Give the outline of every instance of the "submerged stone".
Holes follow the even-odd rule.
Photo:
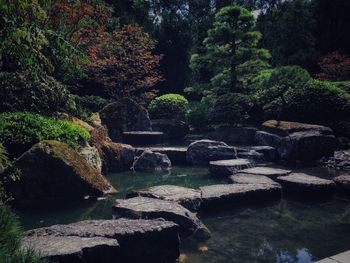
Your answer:
[[[199,190],[173,185],[163,185],[159,186],[154,186],[149,188],[137,190],[132,191],[127,194],[127,198],[139,196],[159,199],[176,202],[180,204],[190,210],[195,211],[199,210],[201,203],[201,193]]]
[[[201,234],[202,231],[209,232],[206,228],[198,218],[195,213],[190,212],[189,210],[175,202],[157,199],[153,198],[141,197],[136,197],[128,199],[118,199],[113,207],[113,215],[118,218],[124,217],[128,218],[145,219],[149,219],[162,218],[168,221],[172,221],[180,226],[180,231],[183,236],[188,236],[192,235],[196,233]]]
[[[40,255],[47,258],[56,253],[55,260],[59,262],[101,262],[101,260],[106,263],[123,262],[155,262],[159,263],[175,261],[179,255],[179,248],[178,227],[175,223],[162,220],[141,220],[120,219],[116,220],[88,220],[66,225],[56,225],[27,231],[23,243],[23,248],[31,248],[38,252],[44,252]],[[87,261],[65,261],[65,255],[74,254],[81,246],[83,252],[82,259]],[[90,261],[89,255],[98,255],[99,257],[94,261]],[[84,250],[84,247],[90,247],[88,251]],[[65,238],[68,241],[64,242]],[[56,252],[59,251],[60,255]]]
[[[219,185],[214,185],[201,187],[200,189],[202,192],[202,209],[216,209],[221,207],[225,207],[240,206],[247,203],[256,203],[274,199],[279,199],[281,196],[281,189],[279,186],[271,184],[223,184]]]
[[[249,168],[255,166],[252,162],[247,159],[230,159],[232,160],[227,160],[211,161],[209,167],[209,171],[211,175],[218,176],[228,176],[238,172],[238,171]]]
[[[276,179],[279,176],[284,176],[289,174],[293,171],[283,169],[268,167],[252,167],[254,168],[245,169],[240,171],[240,173],[248,174],[259,175],[268,177],[272,179]]]
[[[320,193],[330,193],[334,192],[335,188],[335,183],[331,180],[323,179],[318,177],[312,176],[302,173],[293,173],[286,176],[280,176],[276,179],[282,186],[284,192],[295,193],[315,194]]]

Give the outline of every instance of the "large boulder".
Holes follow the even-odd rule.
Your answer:
[[[254,144],[255,133],[257,132],[257,129],[253,127],[239,127],[237,128],[221,128],[209,133],[208,134],[208,138],[214,140],[220,141],[224,141],[225,143],[234,144],[238,144],[249,145]]]
[[[104,107],[99,113],[101,120],[102,124],[107,126],[109,133],[110,138],[114,141],[121,141],[123,132],[130,131],[151,131],[152,129],[151,122],[147,110],[132,100],[127,98],[124,98],[117,102],[114,102]]]
[[[195,211],[199,210],[201,203],[201,193],[199,190],[173,185],[162,185],[158,186],[155,186],[144,189],[134,190],[130,191],[127,195],[127,198],[130,198],[139,196],[153,198],[170,201],[176,202],[180,204],[190,210]]]
[[[187,147],[180,147],[174,146],[176,147],[153,147],[137,148],[137,152],[140,156],[145,150],[149,150],[153,152],[158,152],[167,155],[173,165],[187,165],[186,155],[187,149]]]
[[[118,199],[113,207],[113,216],[117,218],[124,217],[124,218],[143,219],[151,219],[162,218],[168,221],[171,221],[179,225],[180,231],[181,236],[186,237],[193,235],[196,235],[202,237],[206,236],[209,237],[209,231],[198,218],[195,213],[189,211],[189,210],[175,202],[152,198],[142,197],[135,197],[128,199]],[[203,235],[205,233],[208,235]]]
[[[104,174],[111,173],[119,172],[129,170],[132,166],[134,161],[136,150],[131,145],[116,143],[110,141],[106,141],[101,145],[100,150],[102,158],[102,170]]]
[[[162,220],[141,220],[119,219],[117,220],[93,220],[83,221],[66,225],[56,225],[27,231],[22,243],[24,248],[33,250],[45,258],[52,259],[56,262],[61,263],[67,263],[76,262],[80,263],[101,262],[109,263],[120,262],[154,262],[158,263],[169,262],[173,262],[179,257],[179,246],[178,227],[175,223]]]
[[[268,131],[260,131],[256,133],[255,139],[258,144],[271,146],[276,148],[279,156],[282,159],[290,161],[312,162],[320,159],[325,156],[332,156],[337,146],[337,141],[333,134],[332,130],[329,128],[324,126],[282,121],[281,122],[273,121],[270,121],[263,123],[262,128]]]
[[[268,132],[282,136],[282,137],[287,136],[293,133],[298,132],[302,132],[311,131],[318,132],[321,134],[328,135],[332,135],[333,133],[332,129],[328,127],[319,125],[308,124],[296,122],[284,121],[271,120],[264,122],[262,125],[262,129]]]
[[[197,165],[208,165],[210,161],[222,160],[233,159],[237,157],[236,150],[235,148],[227,145],[226,143],[217,141],[207,140],[200,140],[194,142],[190,144],[187,150],[186,157],[188,164]]]
[[[133,164],[132,169],[135,171],[147,172],[154,171],[158,171],[162,172],[167,171],[171,169],[171,162],[168,157],[164,154],[159,153],[146,150],[140,156],[136,158]]]
[[[15,167],[21,171],[21,179],[13,185],[13,192],[15,199],[19,201],[24,200],[37,200],[63,198],[61,199],[82,198],[87,195],[94,196],[99,196],[108,193],[112,193],[117,192],[108,181],[97,169],[87,163],[85,159],[81,156],[73,149],[66,144],[56,141],[42,141],[23,154],[15,163]]]
[[[181,121],[173,119],[172,120],[164,119],[156,119],[158,120],[153,120],[151,121],[152,125],[152,130],[157,131],[163,132],[164,136],[165,139],[176,140],[181,140],[187,135],[189,131],[189,127],[186,122]]]

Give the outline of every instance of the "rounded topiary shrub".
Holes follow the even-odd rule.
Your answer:
[[[24,112],[22,113],[0,113],[0,140],[5,146],[12,157],[16,157],[23,153],[36,143],[43,140],[55,140],[67,143],[74,148],[78,148],[82,144],[90,138],[89,132],[83,128],[68,121],[57,120],[48,118],[37,114]]]
[[[156,98],[150,103],[149,108],[149,112],[152,119],[185,119],[186,114],[188,106],[188,101],[184,96],[177,94],[167,94]]]

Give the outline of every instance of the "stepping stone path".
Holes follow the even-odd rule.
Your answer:
[[[350,175],[342,175],[334,178],[333,180],[336,184],[340,190],[348,194],[350,194]]]
[[[282,169],[267,167],[252,167],[254,168],[245,169],[240,171],[240,173],[258,175],[265,176],[270,178],[274,180],[275,179],[280,176],[284,176],[289,174],[293,171],[289,170]]]
[[[162,144],[163,142],[163,132],[142,131],[141,131],[132,131],[128,132],[123,132],[123,142],[128,144],[135,145],[153,145]]]
[[[278,185],[262,184],[224,184],[220,185],[214,185],[201,187],[200,189],[202,192],[202,209],[206,210],[209,209],[216,209],[220,207],[227,206],[239,206],[245,203],[255,203],[267,200],[276,199],[281,198],[281,189]]]
[[[72,262],[101,262],[102,257],[104,263],[125,262],[173,262],[179,257],[179,248],[178,227],[175,223],[162,220],[141,220],[119,219],[117,220],[88,220],[66,225],[55,225],[50,227],[34,229],[26,232],[22,244],[24,249],[31,249],[39,253],[46,259],[53,259],[57,262],[61,263]]]
[[[236,173],[241,170],[249,168],[255,166],[252,162],[247,159],[230,159],[232,160],[227,160],[211,161],[209,165],[209,171],[211,175],[216,176],[222,176],[226,177],[235,173]]]
[[[276,181],[282,185],[284,191],[288,193],[312,194],[321,193],[330,193],[334,192],[335,188],[335,183],[331,180],[324,179],[302,173],[293,173],[286,176],[281,176],[277,177]]]
[[[146,150],[149,150],[153,152],[158,152],[167,155],[173,165],[185,165],[187,164],[186,157],[187,147],[149,147],[145,148],[138,148],[137,150],[142,152]]]
[[[232,175],[229,177],[229,181],[230,183],[243,184],[260,184],[275,185],[279,187],[281,187],[280,184],[265,176],[252,174],[237,173],[237,174]]]
[[[267,162],[271,162],[276,160],[276,149],[274,147],[268,146],[252,146],[254,147],[250,147],[250,149],[256,151],[256,152],[264,154],[265,159]]]
[[[128,199],[118,199],[113,207],[113,216],[117,218],[122,217],[128,218],[143,219],[149,219],[162,218],[168,221],[172,221],[180,226],[180,234],[185,237],[195,234],[200,238],[203,237],[209,237],[209,231],[202,223],[198,218],[195,213],[190,212],[189,210],[175,202],[151,198],[143,197],[136,197]]]
[[[168,201],[172,201],[180,204],[188,209],[192,211],[198,211],[200,207],[201,203],[201,193],[199,190],[173,185],[161,185],[139,190],[133,190],[127,194],[127,198],[130,198],[138,196],[153,198],[160,199]]]

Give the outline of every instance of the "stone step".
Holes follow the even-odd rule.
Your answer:
[[[254,165],[252,162],[247,159],[229,159],[231,160],[227,160],[211,161],[209,164],[209,171],[211,175],[216,176],[220,176],[227,177],[233,174],[238,172],[238,171],[253,167]]]
[[[250,174],[239,173],[232,175],[229,177],[229,181],[230,183],[243,184],[260,184],[275,185],[279,187],[281,187],[281,185],[268,177],[260,175]]]
[[[175,223],[163,220],[141,220],[119,219],[117,220],[88,220],[66,225],[59,225],[31,230],[26,232],[22,244],[25,249],[30,249],[41,254],[43,258],[49,259],[54,258],[56,262],[60,263],[75,262],[101,262],[102,257],[104,263],[125,262],[173,262],[179,257],[179,248],[178,227]],[[82,253],[76,254],[81,251]]]
[[[201,201],[201,193],[199,190],[173,185],[162,185],[158,186],[155,186],[144,189],[137,190],[133,190],[127,194],[126,198],[130,198],[138,196],[153,198],[155,198],[163,200],[172,201],[180,204],[188,209],[192,211],[197,211],[200,209]]]
[[[259,175],[269,177],[269,178],[274,180],[278,177],[280,176],[284,176],[288,175],[293,171],[289,170],[276,168],[268,167],[253,167],[251,168],[245,169],[240,171],[240,173],[246,174]]]
[[[202,192],[202,204],[201,206],[202,210],[207,210],[218,209],[224,207],[234,207],[249,203],[255,204],[261,202],[268,201],[281,198],[281,187],[277,185],[261,184],[223,184],[219,185],[214,185],[201,187],[200,189]]]
[[[134,146],[135,146],[158,145],[163,143],[163,132],[145,131],[131,131],[127,132],[123,132],[123,134],[122,139],[124,143],[130,144]]]
[[[317,194],[321,194],[334,193],[336,188],[335,183],[331,180],[323,179],[318,177],[312,176],[302,173],[291,173],[290,175],[277,177],[276,181],[282,185],[283,191],[284,193],[303,194],[311,194],[315,196]]]
[[[171,221],[179,225],[180,229],[180,233],[182,237],[187,237],[196,234],[196,237],[200,238],[209,236],[209,231],[198,218],[195,213],[190,212],[189,210],[175,202],[157,199],[153,198],[141,197],[136,197],[128,199],[117,199],[113,207],[113,217],[120,218],[149,219],[162,218],[168,221]]]

